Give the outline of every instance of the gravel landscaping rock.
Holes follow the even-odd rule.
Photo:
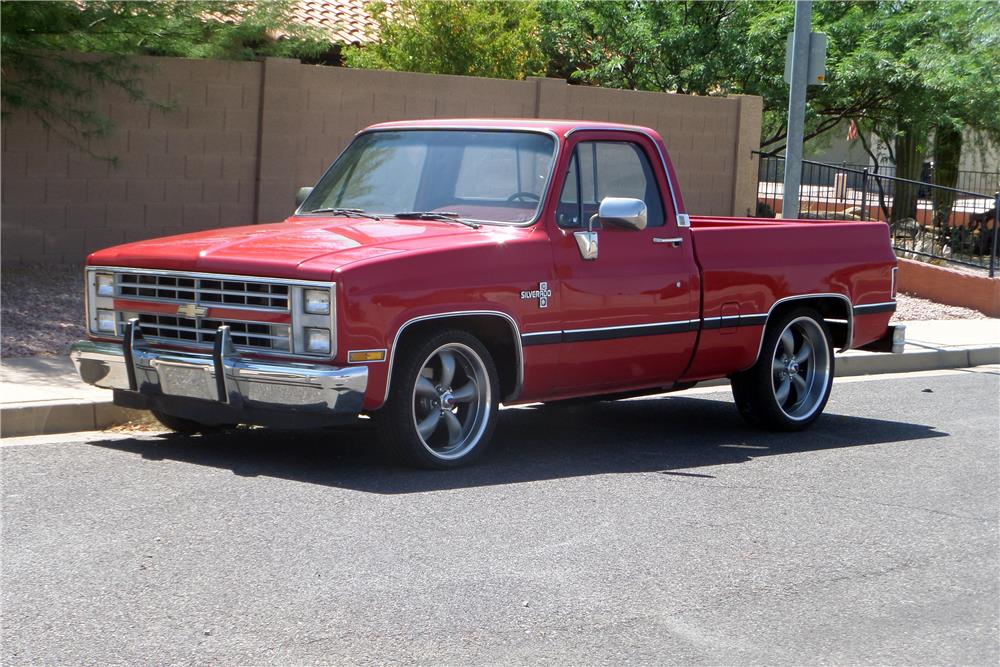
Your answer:
[[[83,268],[79,265],[65,266],[28,265],[16,267],[4,267],[2,275],[2,357],[16,357],[66,355],[72,343],[85,337],[83,294]],[[966,308],[945,305],[910,295],[899,294],[897,310],[892,321],[964,319],[980,319],[986,317],[983,313]]]
[[[897,309],[891,321],[898,322],[924,320],[982,319],[987,319],[986,315],[979,311],[963,307],[942,304],[912,295],[901,293],[897,295]]]
[[[67,355],[71,344],[85,337],[83,294],[83,268],[79,265],[27,265],[16,267],[3,267],[2,276],[2,357],[21,357],[51,355]]]

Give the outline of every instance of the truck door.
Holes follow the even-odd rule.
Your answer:
[[[680,377],[687,366],[696,344],[700,294],[699,275],[693,256],[689,228],[678,228],[663,166],[655,145],[649,138],[636,132],[600,131],[572,133],[555,187],[560,196],[554,218],[547,221],[552,242],[559,297],[553,300],[562,320],[557,389],[625,389],[667,383]],[[589,219],[596,213],[604,197],[625,197],[643,200],[647,209],[647,226],[642,231],[594,224],[598,239],[597,258],[585,260],[573,232],[586,231]]]

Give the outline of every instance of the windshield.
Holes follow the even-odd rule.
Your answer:
[[[403,212],[445,212],[469,220],[510,224],[526,223],[535,220],[548,181],[554,156],[554,140],[547,135],[530,132],[465,130],[409,130],[369,132],[358,136],[320,181],[300,208],[299,213],[319,212],[324,209],[359,209],[367,213],[391,216]]]

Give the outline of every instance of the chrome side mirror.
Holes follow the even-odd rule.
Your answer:
[[[312,193],[313,187],[300,187],[296,195],[295,199],[296,205],[296,209],[301,206],[307,197]]]
[[[598,255],[598,234],[594,231],[578,231],[574,233],[574,237],[579,249],[582,259],[589,261],[597,259]]]
[[[600,202],[598,216],[603,224],[637,231],[645,229],[647,224],[647,207],[642,200],[630,198],[606,197]]]

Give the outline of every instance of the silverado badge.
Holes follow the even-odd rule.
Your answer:
[[[198,306],[192,303],[179,306],[177,310],[177,315],[183,315],[189,318],[201,317],[206,315],[208,311],[208,308],[203,306]]]
[[[527,290],[521,291],[520,296],[521,300],[530,299],[539,299],[539,308],[547,308],[548,300],[552,295],[552,291],[548,287],[548,282],[540,282],[538,288],[534,290]]]

